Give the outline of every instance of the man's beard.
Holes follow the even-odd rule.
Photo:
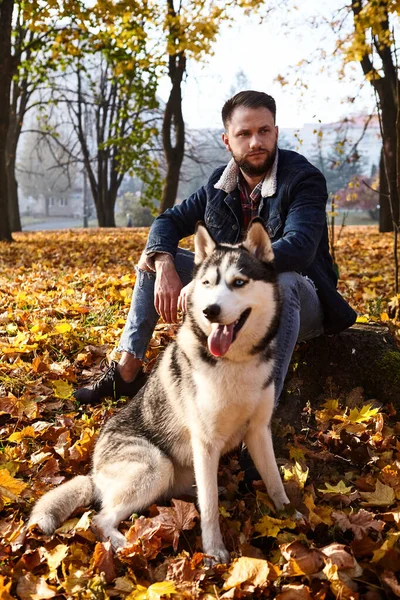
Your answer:
[[[257,176],[262,175],[266,173],[270,170],[274,163],[276,155],[277,149],[277,143],[271,153],[267,153],[265,160],[261,163],[257,165],[252,163],[247,159],[246,160],[246,155],[242,158],[237,157],[232,153],[233,158],[238,166],[246,175],[253,176]],[[260,150],[256,152],[260,152],[264,150]]]

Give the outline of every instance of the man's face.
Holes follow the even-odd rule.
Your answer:
[[[261,107],[256,109],[241,107],[236,107],[233,112],[231,118],[227,125],[226,131],[222,136],[223,141],[228,150],[232,153],[233,158],[243,172],[250,176],[256,176],[265,174],[270,168],[274,161],[276,153],[278,136],[278,128],[274,123],[273,115],[267,108]]]

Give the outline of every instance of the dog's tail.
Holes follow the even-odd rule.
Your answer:
[[[94,492],[92,480],[90,476],[76,476],[71,480],[51,490],[41,497],[34,507],[28,523],[28,527],[35,524],[47,535],[51,535],[77,508],[88,505],[93,501]]]

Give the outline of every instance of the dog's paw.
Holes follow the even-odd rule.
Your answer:
[[[207,567],[211,568],[217,564],[222,563],[229,564],[230,560],[230,554],[225,547],[215,549],[207,552],[207,556],[204,561]]]
[[[292,517],[296,522],[299,526],[303,526],[307,524],[307,519],[304,514],[297,510],[295,510],[292,516]]]
[[[53,535],[55,531],[59,525],[59,523],[52,514],[43,514],[39,513],[37,515],[33,512],[27,524],[27,528],[31,527],[36,524],[42,532],[46,535]]]
[[[110,538],[109,537],[111,544],[112,548],[117,552],[123,550],[127,545],[127,541],[124,535],[122,534],[118,531],[111,533]]]

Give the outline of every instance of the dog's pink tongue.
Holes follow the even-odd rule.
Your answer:
[[[216,324],[212,324],[212,329],[211,333],[208,337],[208,347],[211,354],[217,357],[224,356],[229,349],[232,342],[233,337],[234,323],[228,325]]]

